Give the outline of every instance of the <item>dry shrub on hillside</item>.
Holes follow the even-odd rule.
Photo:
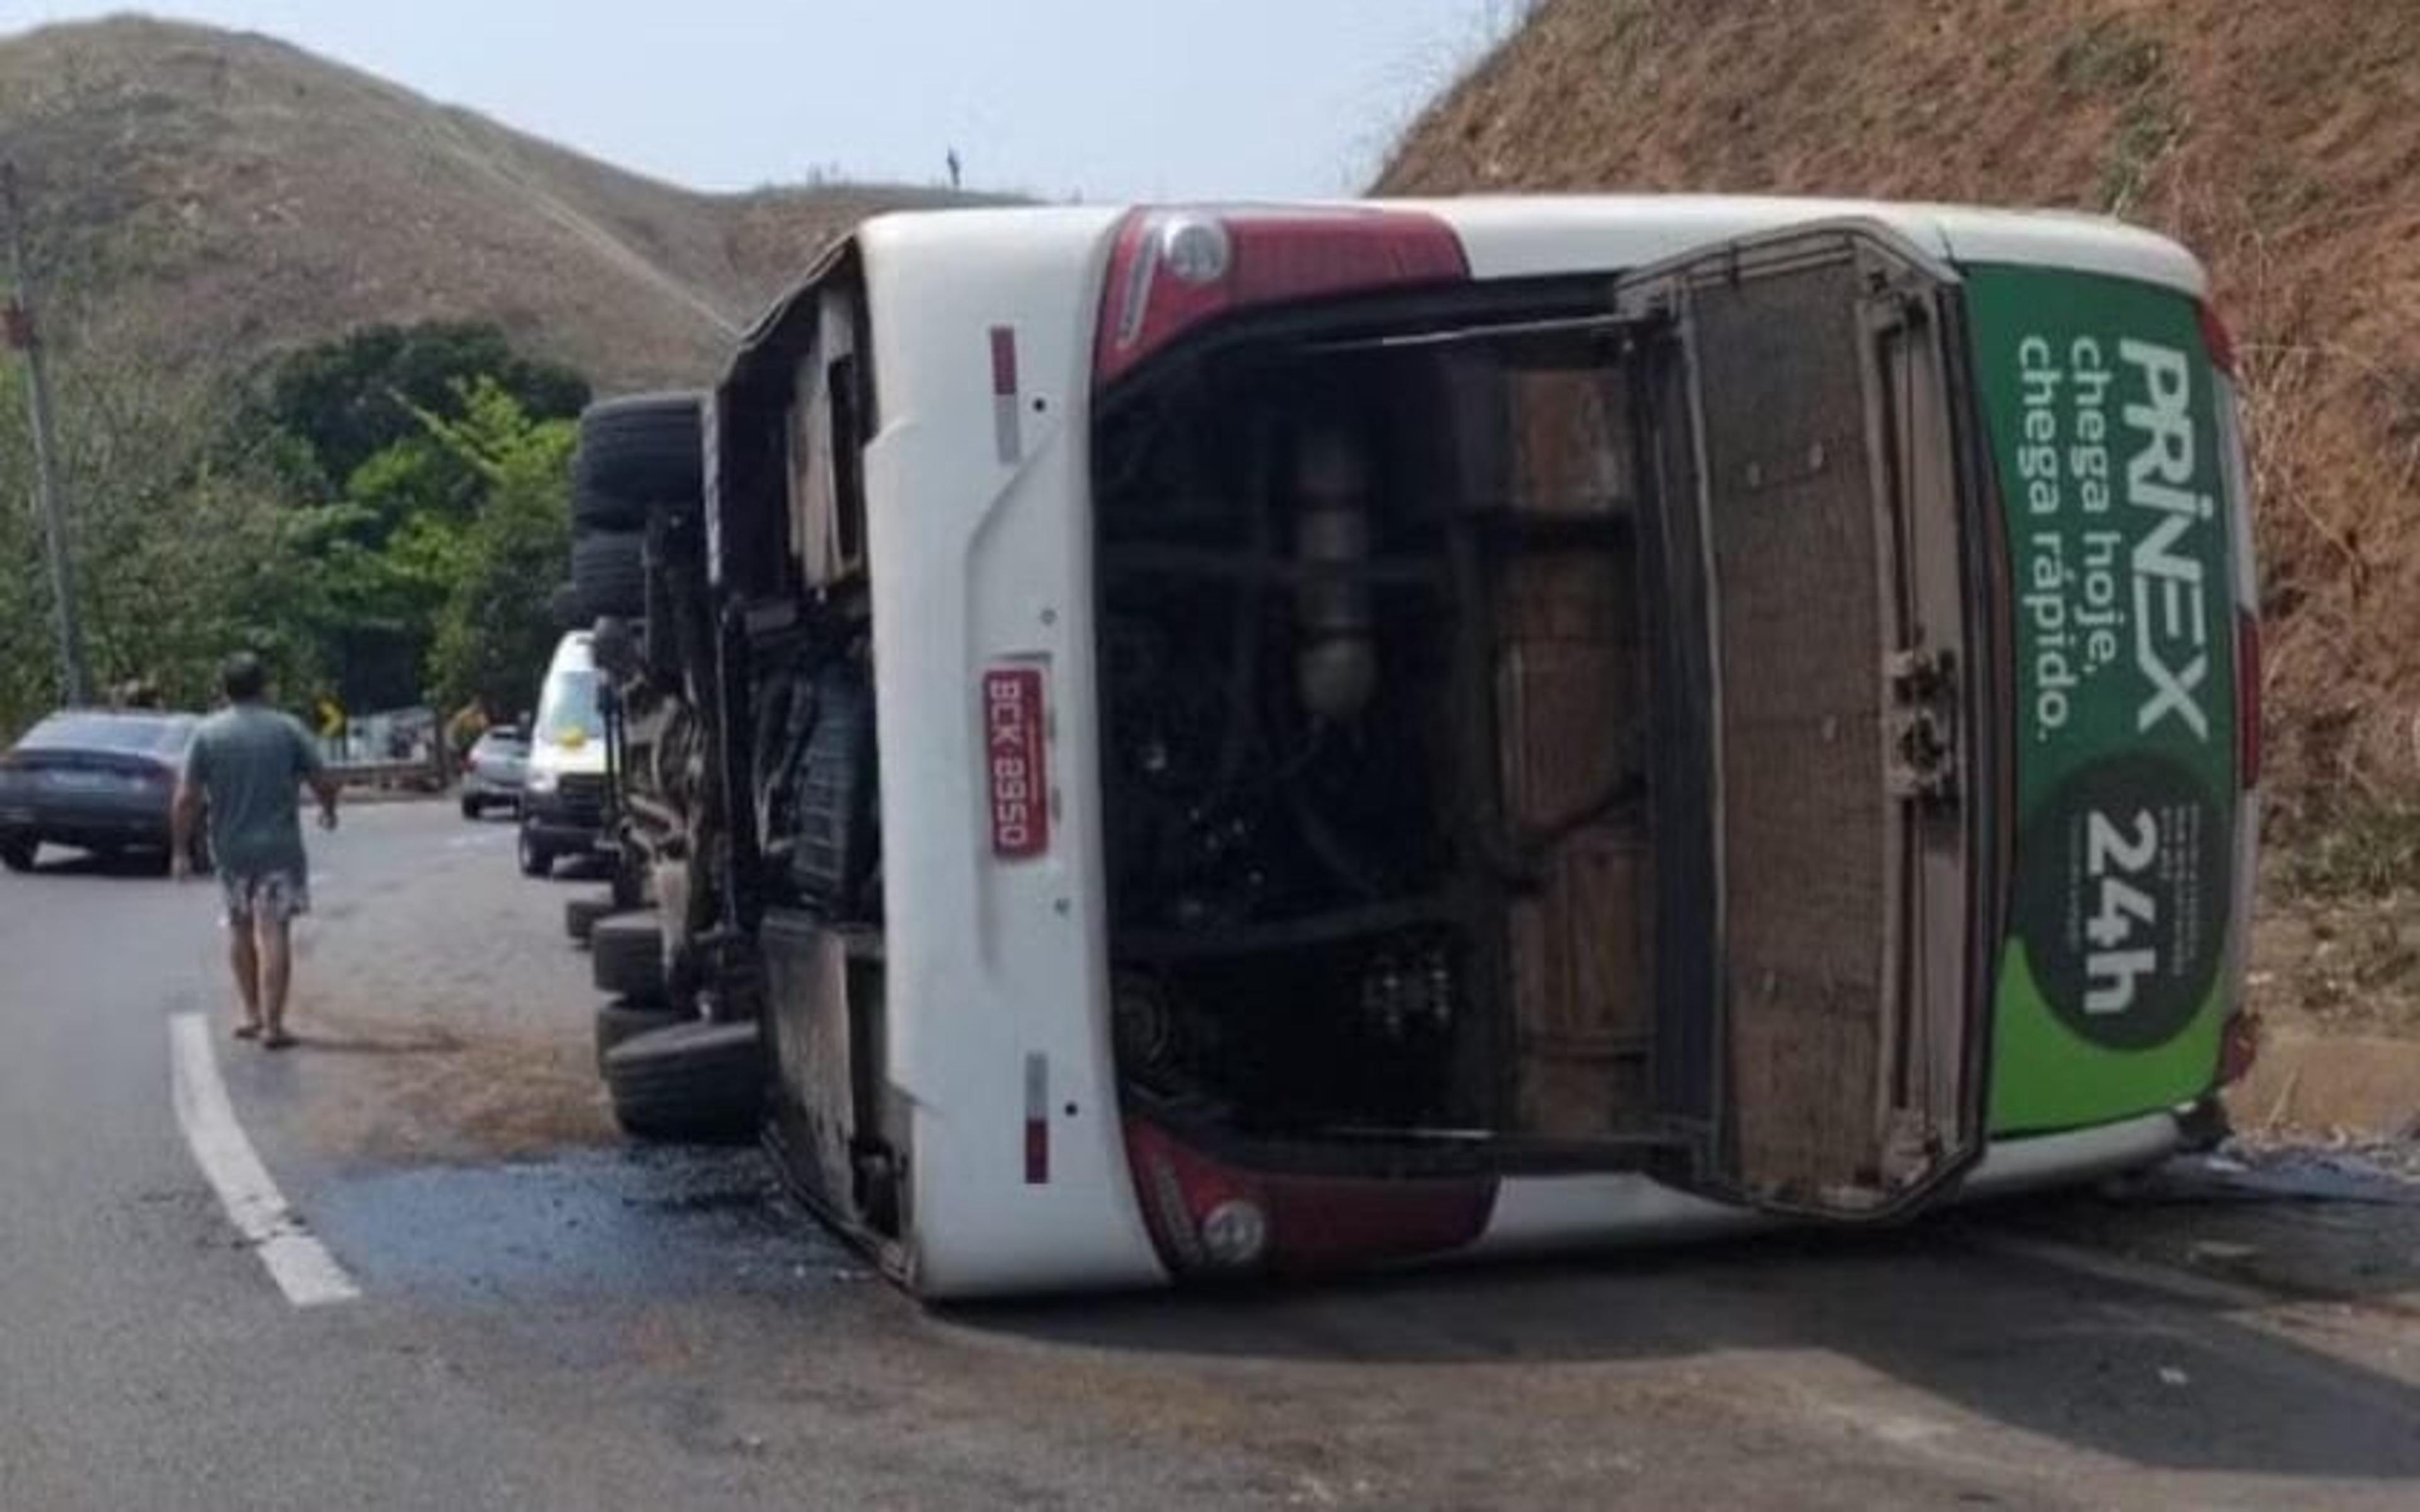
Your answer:
[[[738,329],[811,266],[829,239],[879,209],[972,199],[939,190],[840,183],[734,195],[705,193],[632,174],[264,37],[124,16],[0,38],[0,145],[23,171],[37,266],[49,285],[75,286],[86,297],[74,339],[119,358],[224,371],[366,324],[469,319],[498,324],[525,350],[569,364],[607,390],[701,381],[719,369]]]

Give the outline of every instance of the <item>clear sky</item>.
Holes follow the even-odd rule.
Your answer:
[[[132,6],[60,0],[0,0],[0,32],[132,8],[272,35],[619,164],[705,189],[737,189],[823,174],[923,182],[940,179],[952,147],[963,157],[968,186],[1098,199],[1338,194],[1364,188],[1392,138],[1422,103],[1516,21],[1525,0],[155,0]]]

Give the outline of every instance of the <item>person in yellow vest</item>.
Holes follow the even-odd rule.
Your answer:
[[[492,726],[483,700],[474,699],[452,715],[446,724],[447,747],[458,759],[466,752]]]

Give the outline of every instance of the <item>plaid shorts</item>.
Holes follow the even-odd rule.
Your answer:
[[[222,870],[220,876],[228,925],[250,924],[256,916],[263,915],[280,924],[309,912],[307,879],[301,872],[285,869],[274,869],[265,872],[246,873]]]

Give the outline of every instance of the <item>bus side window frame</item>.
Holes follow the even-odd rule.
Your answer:
[[[867,570],[867,526],[862,450],[874,434],[873,390],[866,357],[871,340],[863,288],[852,281],[826,290],[819,300],[814,339],[797,364],[790,431],[791,444],[804,454],[791,457],[790,484],[798,527],[796,549],[808,590],[822,593],[862,580]]]

